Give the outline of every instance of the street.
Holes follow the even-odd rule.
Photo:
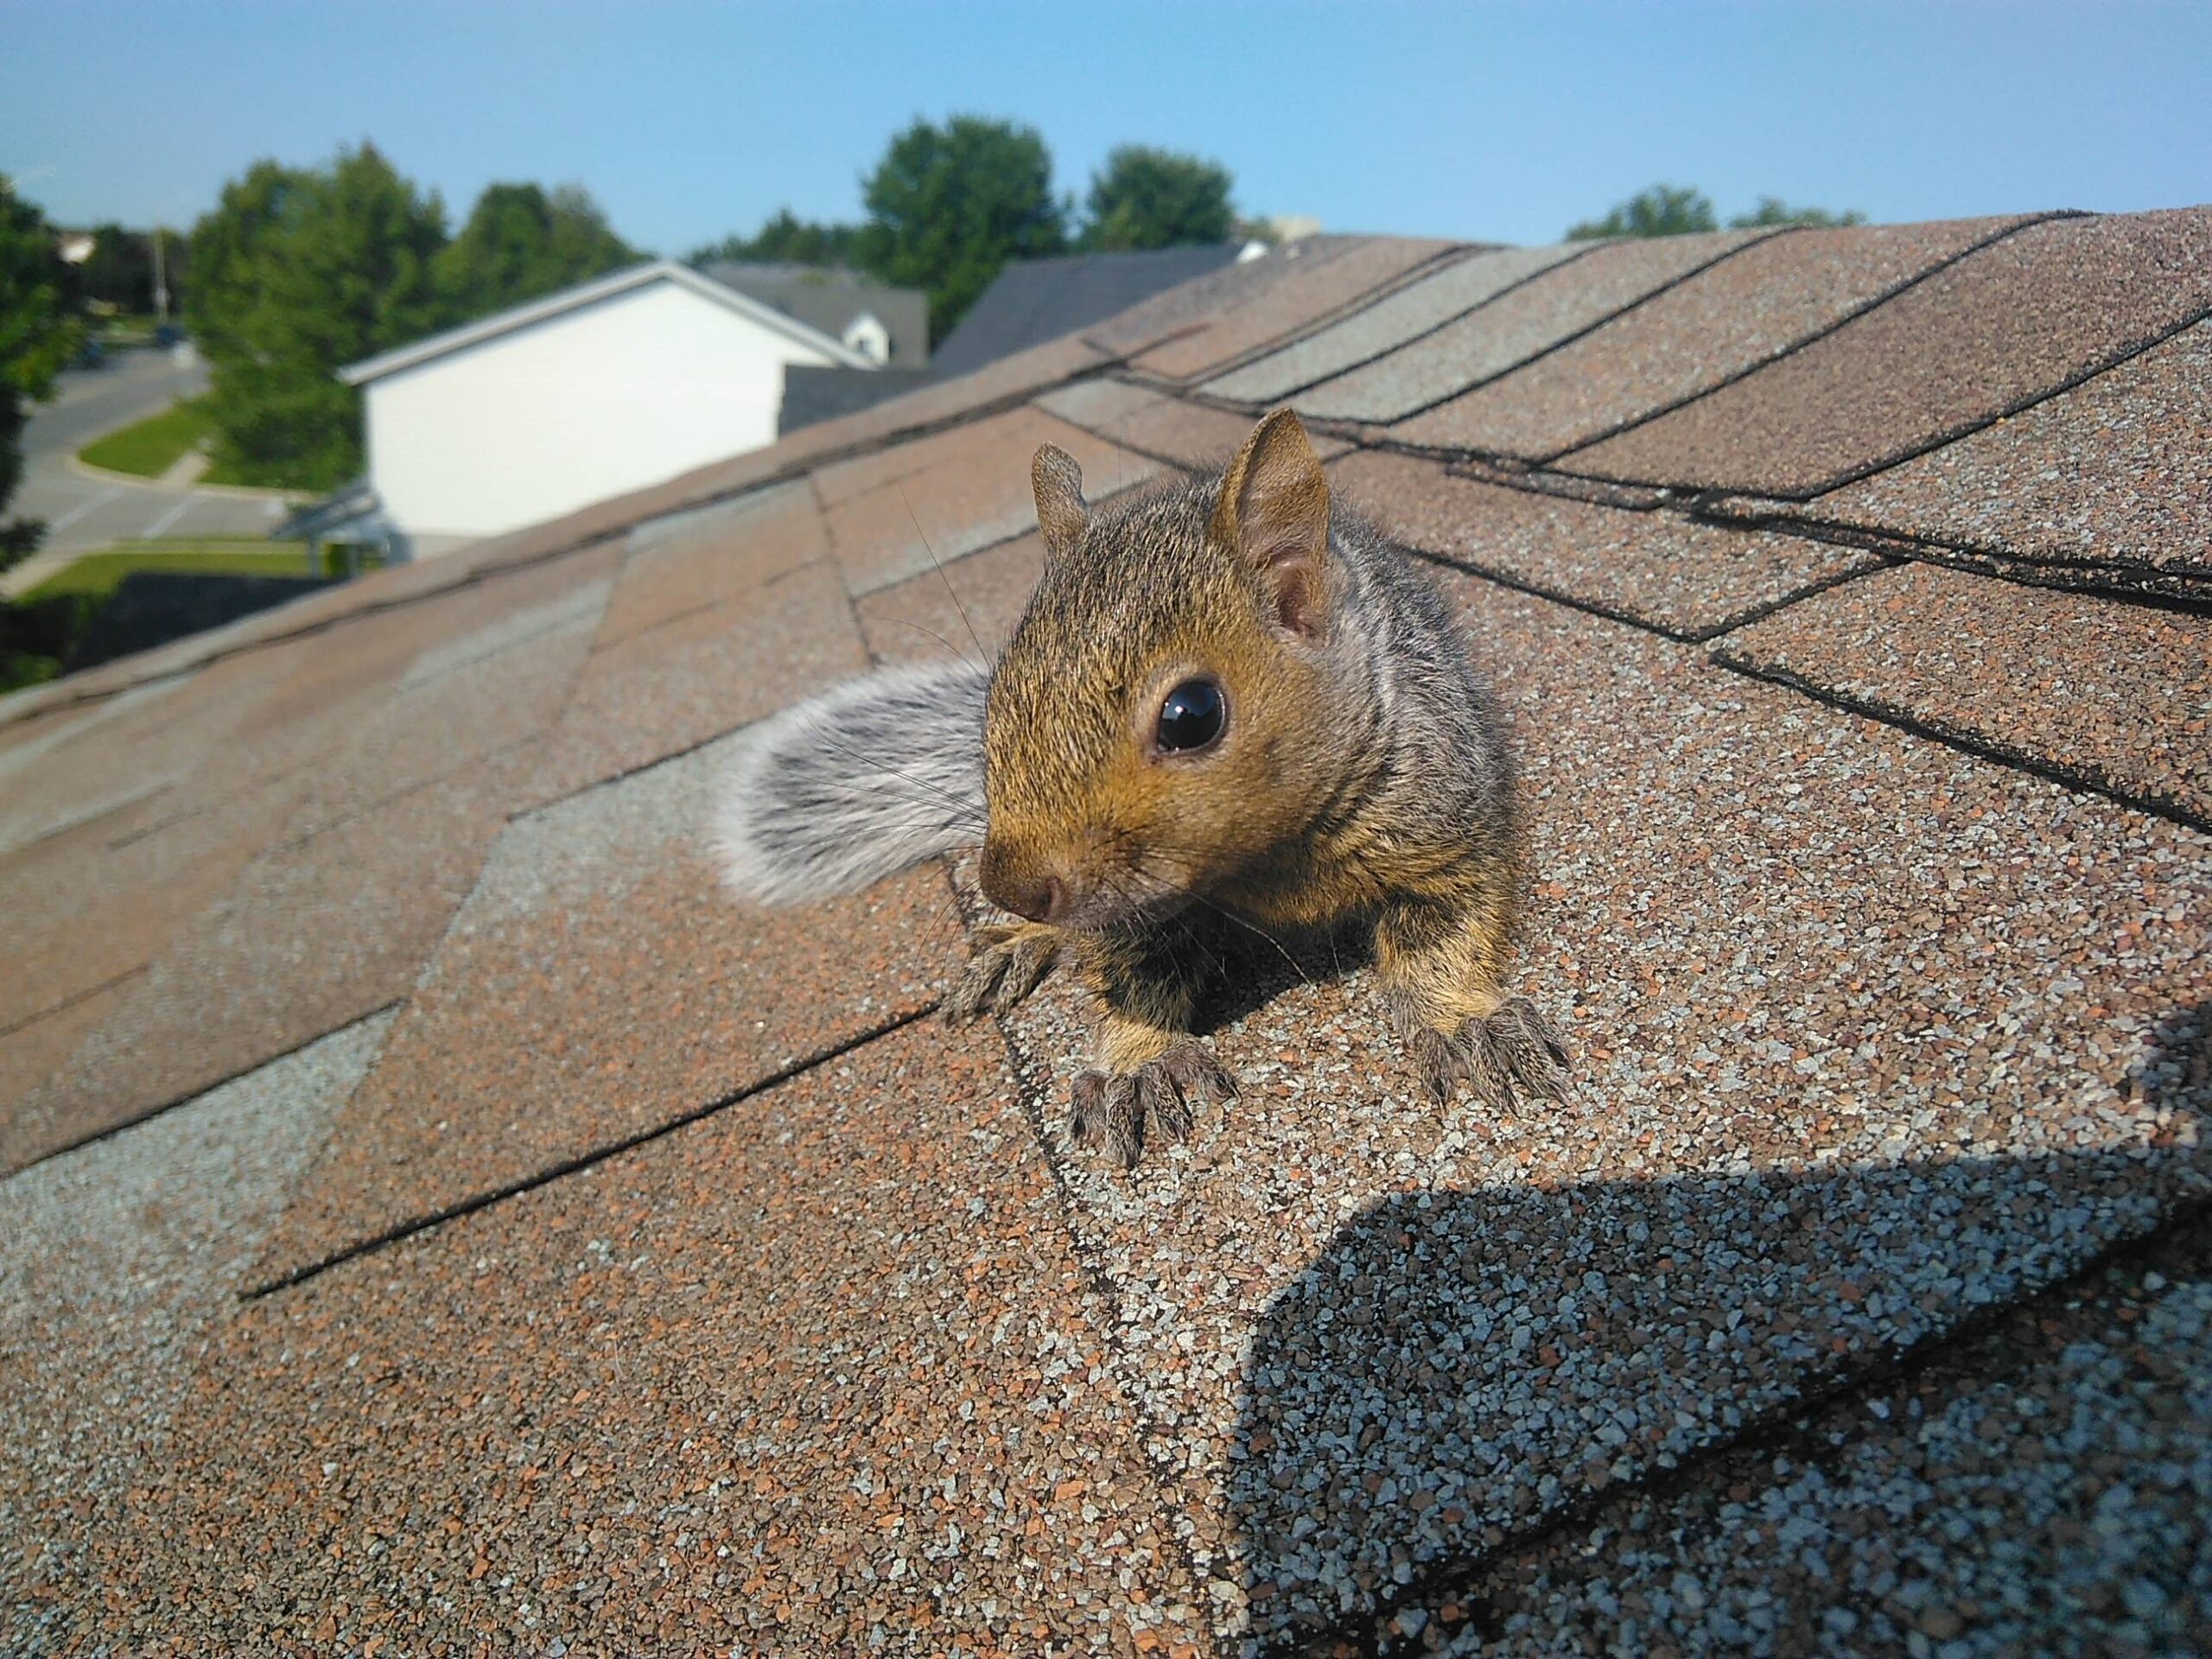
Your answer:
[[[40,553],[0,579],[0,587],[11,593],[35,584],[72,556],[123,540],[156,537],[261,537],[280,520],[286,508],[274,495],[209,488],[176,487],[89,473],[76,467],[73,455],[86,442],[206,390],[207,369],[195,358],[181,365],[171,352],[149,349],[115,352],[103,368],[69,371],[60,378],[57,398],[36,409],[24,432],[24,478],[9,507],[9,516],[43,518],[48,528]]]

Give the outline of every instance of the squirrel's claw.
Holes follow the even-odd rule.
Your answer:
[[[1096,1136],[1122,1168],[1132,1168],[1140,1160],[1147,1129],[1154,1129],[1173,1142],[1187,1140],[1193,1124],[1193,1108],[1234,1097],[1237,1091],[1235,1077],[1198,1042],[1185,1040],[1129,1071],[1111,1073],[1094,1069],[1079,1074],[1072,1084],[1071,1136],[1079,1145]]]
[[[1414,1034],[1412,1047],[1422,1079],[1440,1105],[1448,1103],[1456,1083],[1465,1078],[1477,1097],[1503,1111],[1512,1111],[1522,1097],[1563,1104],[1570,1094],[1567,1051],[1532,1001],[1516,995],[1485,1016],[1467,1018],[1448,1033],[1425,1027]]]
[[[1003,1014],[1010,1011],[1032,993],[1049,972],[1063,941],[1060,931],[1041,924],[1026,922],[1014,925],[988,925],[973,929],[969,936],[972,956],[941,1005],[944,1017],[955,1025],[969,1023],[987,1013]]]

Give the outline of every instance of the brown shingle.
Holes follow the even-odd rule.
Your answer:
[[[1344,499],[1406,543],[1479,572],[1687,638],[1705,638],[1806,590],[1881,563],[1876,556],[1802,537],[1700,524],[1667,512],[1627,511],[1451,476],[1440,462],[1364,452],[1335,463],[1329,470]]]
[[[543,802],[686,751],[857,671],[866,664],[860,637],[835,565],[820,561],[772,579],[755,592],[705,610],[690,612],[597,650],[586,659],[560,723],[551,736],[530,798]]]
[[[1323,234],[1284,245],[1257,259],[1238,261],[1156,295],[1085,331],[1084,338],[1100,352],[1116,358],[1141,353],[1194,330],[1209,327],[1220,315],[1251,305],[1272,289],[1367,246],[1372,238]]]
[[[330,1148],[280,1228],[260,1277],[275,1279],[349,1247],[686,1116],[792,1065],[927,1006],[957,955],[955,920],[941,874],[926,869],[849,901],[772,912],[740,906],[722,896],[705,852],[713,791],[728,760],[728,744],[718,744],[529,817],[509,828],[403,1014],[373,1074],[340,1116]]]
[[[524,750],[512,753],[382,805],[302,843],[276,847],[245,865],[227,893],[172,936],[62,1068],[31,1093],[0,1135],[0,1165],[12,1166],[137,1119],[353,1021],[405,995],[468,888],[534,756]]]
[[[1029,463],[1036,447],[1050,442],[1071,454],[1084,471],[1085,493],[1095,499],[1158,473],[1160,463],[1093,436],[1038,410],[1022,409],[884,452],[818,481],[830,505],[828,523],[832,545],[850,592],[858,597],[1034,527],[1036,520]]]
[[[1074,425],[1136,451],[1161,457],[1179,467],[1212,471],[1225,463],[1250,434],[1255,423],[1251,417],[1175,398],[1129,383],[1102,378],[1078,383],[1040,397],[1039,404]],[[1315,452],[1325,461],[1351,447],[1344,440],[1326,435],[1313,435]]]
[[[1422,446],[1536,458],[1572,448],[1740,375],[2022,220],[2017,217],[1796,232],[1759,243],[1656,296],[1649,302],[1540,359],[1395,428],[1393,436]]]
[[[960,658],[971,661],[994,661],[1020,617],[1043,566],[1042,539],[1033,533],[1000,544],[943,568],[865,596],[856,607],[871,654],[880,662],[899,662]]]
[[[664,1139],[257,1303],[218,1332],[176,1414],[173,1439],[118,1523],[97,1529],[66,1603],[86,1633],[152,1630],[208,1652],[310,1644],[423,1653],[462,1637],[530,1651],[841,1654],[1124,1649],[1135,1628],[1155,1652],[1203,1638],[1198,1599],[1110,1374],[1107,1321],[1060,1227],[1058,1193],[1017,1106],[995,1037],[906,1032]]]
[[[626,538],[627,557],[601,631],[600,643],[611,644],[696,610],[738,598],[767,582],[826,555],[829,546],[820,513],[806,482],[801,480],[640,524]]]
[[[1829,490],[2049,394],[2212,308],[2212,207],[2159,213],[2059,220],[2031,226],[1970,256],[1797,353],[1659,419],[1566,457],[1566,469],[1608,478],[1735,489],[1797,499]]]
[[[1894,569],[1794,607],[1728,639],[1721,654],[1732,666],[1809,685],[1820,694],[2053,771],[2212,827],[2212,618],[2023,586],[1916,563]]]
[[[1817,499],[1808,511],[1820,519],[1890,531],[2189,594],[2212,574],[2212,321],[2201,322],[2066,392],[1924,455]]]
[[[1323,417],[1382,423],[1395,422],[1495,377],[1592,327],[1695,270],[1739,251],[1767,232],[1729,232],[1608,244],[1537,276],[1440,330],[1408,342],[1375,360],[1299,393],[1292,401],[1300,410]]]
[[[1708,666],[1700,651],[1464,577],[1454,592],[1501,683],[1523,754],[1535,889],[1516,982],[1559,1020],[1578,1052],[1572,1103],[1503,1112],[1463,1100],[1440,1116],[1419,1096],[1367,976],[1289,989],[1212,1039],[1244,1092],[1202,1120],[1187,1150],[1154,1147],[1133,1178],[1066,1141],[1066,1087],[1089,1051],[1087,1001],[1057,983],[1010,1021],[1020,1054],[1048,1084],[1045,1131],[1065,1166],[1076,1235],[1123,1300],[1128,1375],[1164,1461],[1191,1471],[1196,1503],[1240,1548],[1233,1570],[1281,1590],[1251,1608],[1261,1637],[1388,1594],[1398,1559],[1421,1567],[1480,1554],[1485,1528],[1532,1528],[1587,1491],[1594,1452],[1618,1481],[1684,1459],[1846,1370],[1868,1365],[2070,1271],[2106,1244],[2157,1227],[2205,1178],[2171,1020],[2212,995],[2212,874],[2196,833]],[[1272,948],[1253,938],[1249,977],[1264,978]],[[1202,1542],[1202,1570],[1233,1569]]]
[[[1285,276],[1236,303],[1211,309],[1195,327],[1145,352],[1135,360],[1137,369],[1167,379],[1189,380],[1217,372],[1245,356],[1257,353],[1387,289],[1452,247],[1446,242],[1393,238],[1362,239],[1332,252],[1325,259],[1310,259],[1298,253],[1299,244],[1267,256],[1287,260],[1293,266]]]
[[[1589,245],[1566,244],[1555,246],[1473,252],[1445,264],[1317,334],[1205,384],[1202,390],[1211,396],[1255,404],[1274,404],[1300,390],[1356,367],[1444,324],[1558,264],[1592,251]]]

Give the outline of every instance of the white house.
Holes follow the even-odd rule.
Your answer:
[[[786,365],[871,368],[878,359],[767,304],[672,262],[660,261],[613,275],[343,368],[340,378],[364,389],[370,486],[381,518],[417,557],[550,518],[775,441]]]

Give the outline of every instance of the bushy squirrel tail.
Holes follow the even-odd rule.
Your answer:
[[[851,893],[938,855],[982,843],[986,823],[982,731],[990,670],[960,663],[884,669],[792,707],[762,723],[723,782],[714,808],[714,839],[723,876],[732,890],[770,904],[797,903]]]

